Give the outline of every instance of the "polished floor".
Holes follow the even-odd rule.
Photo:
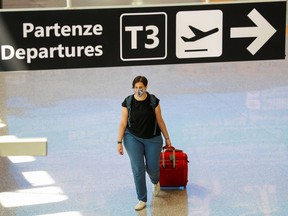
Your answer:
[[[0,157],[0,216],[128,216],[132,215],[153,216],[287,216],[288,209],[288,59],[283,60],[198,64],[150,66],[36,71],[8,72],[0,73],[0,120],[8,126],[0,128],[0,135],[14,135],[18,137],[47,137],[49,145],[47,157]],[[189,181],[185,190],[162,190],[157,198],[152,197],[152,185],[148,182],[149,198],[146,209],[135,213],[133,208],[137,201],[128,156],[118,156],[116,146],[116,142],[122,102],[125,96],[132,93],[131,84],[133,78],[138,74],[145,75],[149,80],[149,91],[157,95],[161,101],[162,112],[174,146],[185,151],[189,158]],[[29,0],[30,4],[37,3],[42,2]]]

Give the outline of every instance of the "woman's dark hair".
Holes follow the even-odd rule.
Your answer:
[[[142,82],[146,88],[147,84],[148,86],[148,81],[146,77],[142,76],[139,76],[135,77],[132,83],[132,88],[134,88],[135,84],[139,82]]]

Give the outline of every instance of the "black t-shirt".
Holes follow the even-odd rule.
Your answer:
[[[157,134],[154,134],[156,119],[155,113],[151,104],[150,99],[150,95],[148,94],[145,100],[141,101],[136,100],[133,95],[131,105],[130,128],[128,124],[127,125],[127,129],[134,135],[141,138],[147,139],[156,136],[160,135],[161,133],[159,126],[157,124],[156,133]],[[122,103],[122,107],[127,107],[126,100],[126,98]],[[157,107],[159,103],[159,99],[157,97],[156,99],[156,107]]]

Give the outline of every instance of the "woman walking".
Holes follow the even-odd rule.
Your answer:
[[[153,95],[148,93],[147,90],[148,80],[143,76],[137,76],[132,83],[132,87],[134,90],[134,94],[126,97],[122,104],[122,112],[118,135],[118,152],[120,155],[124,155],[123,143],[130,160],[137,196],[139,201],[135,207],[135,210],[140,210],[146,207],[147,198],[146,175],[146,171],[153,185],[153,195],[157,196],[160,191],[160,186],[159,182],[160,174],[160,167],[159,163],[160,155],[163,144],[162,134],[165,139],[166,146],[172,146],[166,126],[161,114],[161,110],[158,98]]]

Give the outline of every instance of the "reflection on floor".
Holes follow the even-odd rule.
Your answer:
[[[19,72],[0,74],[1,88],[1,110],[2,120],[7,123],[6,132],[21,137],[34,136],[49,137],[49,152],[47,157],[13,157],[0,159],[1,176],[0,181],[0,202],[1,216],[21,215],[75,215],[79,216],[94,215],[226,215],[285,215],[287,211],[288,191],[288,159],[287,154],[288,134],[288,85],[287,60],[280,61],[201,64],[94,69]],[[138,73],[147,76],[150,82],[148,89],[160,98],[163,112],[174,146],[186,151],[189,157],[189,182],[186,190],[162,191],[158,198],[152,198],[150,185],[148,207],[144,210],[135,214],[133,207],[137,202],[127,154],[121,157],[117,155],[115,142],[120,114],[120,105],[125,96],[131,93],[131,81]]]
[[[49,142],[48,157],[18,157],[0,158],[0,216],[7,216],[122,216],[133,215],[174,216],[285,216],[288,211],[288,72],[288,59],[276,61],[265,61],[155,66],[39,71],[0,73],[0,118],[8,127],[0,127],[0,135],[10,134],[20,137],[47,137]],[[185,190],[162,190],[157,198],[152,197],[151,184],[148,185],[149,198],[146,209],[136,213],[133,208],[137,201],[128,156],[118,156],[116,150],[116,140],[122,102],[125,96],[132,93],[131,80],[140,73],[149,79],[148,91],[159,96],[163,114],[174,146],[185,151],[189,157],[189,181]]]

